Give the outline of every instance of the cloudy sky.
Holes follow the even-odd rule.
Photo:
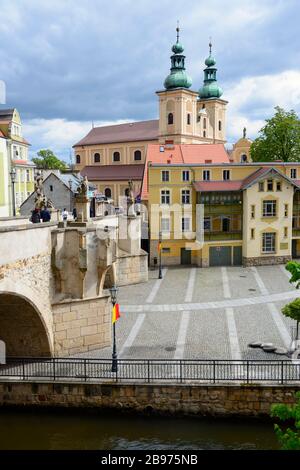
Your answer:
[[[214,54],[217,60],[219,82],[224,91],[223,98],[228,100],[228,141],[233,142],[241,135],[243,126],[247,127],[249,137],[255,138],[265,119],[272,114],[275,105],[300,112],[300,39],[299,32],[300,0],[158,0],[49,0],[0,0],[0,79],[6,83],[6,107],[18,107],[24,124],[24,135],[32,144],[32,154],[41,148],[51,148],[61,157],[68,161],[72,145],[87,133],[93,120],[96,125],[157,118],[158,111],[155,91],[161,88],[170,66],[170,48],[176,37],[175,29],[178,18],[181,26],[181,40],[185,47],[187,71],[193,80],[192,88],[196,90],[201,86],[203,78],[203,63],[207,55],[209,38],[212,37]]]

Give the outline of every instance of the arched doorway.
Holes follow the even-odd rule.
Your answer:
[[[51,357],[51,349],[46,328],[39,314],[33,305],[29,301],[22,297],[11,293],[0,293],[0,339],[6,343],[6,356],[33,357]]]

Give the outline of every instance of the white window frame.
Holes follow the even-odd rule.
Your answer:
[[[276,217],[277,211],[277,201],[275,200],[266,200],[264,201],[263,202],[263,217],[265,218],[272,217]],[[266,209],[268,204],[270,204],[272,205],[272,209],[271,211],[267,211]]]
[[[166,217],[162,216],[160,220],[160,229],[162,233],[169,233],[170,231],[170,217]],[[165,227],[164,225],[165,223]]]
[[[191,204],[191,193],[190,189],[184,188],[185,189],[181,189],[181,204],[185,205],[186,204]]]
[[[189,217],[182,217],[181,220],[181,228],[182,232],[190,232],[191,230],[191,218]],[[188,227],[185,226],[185,221],[188,221]]]
[[[223,172],[223,181],[229,181],[231,179],[230,170],[226,169],[224,169]],[[225,178],[225,174],[228,175],[228,178]]]
[[[203,182],[204,181],[210,181],[210,178],[211,174],[210,170],[203,170],[202,175]],[[207,175],[208,177],[208,178],[206,177]]]
[[[184,182],[190,181],[190,171],[188,170],[183,170],[182,173],[182,181],[186,181]],[[187,175],[187,179],[186,177]]]
[[[161,181],[164,182],[169,182],[170,180],[170,174],[169,170],[162,170],[161,173]],[[167,179],[164,178],[167,176]]]
[[[271,254],[276,253],[276,233],[274,232],[266,232],[262,234],[262,253]]]
[[[170,205],[171,203],[171,193],[170,189],[163,188],[162,190],[161,188],[160,195],[160,200],[162,205]],[[167,198],[165,197],[169,197],[169,202],[163,202],[163,198]],[[169,193],[167,194],[162,194],[164,193]]]
[[[297,179],[297,168],[291,168],[290,171],[290,178],[293,179]]]

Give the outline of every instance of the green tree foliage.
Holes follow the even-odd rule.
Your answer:
[[[287,263],[285,269],[291,273],[290,283],[296,283],[296,286],[294,286],[298,289],[300,285],[300,265],[299,263],[294,261],[291,261]]]
[[[297,115],[293,110],[287,111],[277,106],[275,109],[275,115],[271,118],[266,120],[266,124],[259,132],[259,137],[251,144],[251,156],[253,161],[260,161],[264,162],[268,161],[281,160],[285,162],[290,161],[300,161],[300,121]]]
[[[284,315],[291,318],[297,322],[296,339],[298,339],[299,326],[300,318],[300,298],[297,298],[291,302],[283,307],[281,310]]]
[[[53,151],[52,151],[48,149],[44,150],[40,150],[37,154],[39,156],[32,159],[39,169],[55,169],[64,170],[68,167],[67,166],[64,161],[59,160],[54,154]]]
[[[277,424],[274,425],[274,429],[278,440],[283,450],[300,450],[300,392],[296,392],[296,398],[297,400],[295,405],[291,405],[281,404],[272,405],[271,410],[271,417],[276,418],[285,423],[282,428]]]

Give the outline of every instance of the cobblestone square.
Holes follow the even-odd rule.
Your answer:
[[[249,342],[256,341],[272,343],[278,347],[288,348],[291,343],[291,328],[293,322],[281,314],[281,307],[300,294],[289,282],[289,275],[282,265],[252,268],[234,267],[210,268],[185,267],[163,268],[163,280],[158,280],[158,270],[149,271],[149,281],[144,284],[120,287],[118,293],[118,300],[121,310],[121,317],[116,325],[118,358],[144,359],[148,358],[167,359],[287,359],[287,357],[266,353],[260,349],[252,349],[248,347]],[[111,357],[111,347],[84,354],[84,357]]]

